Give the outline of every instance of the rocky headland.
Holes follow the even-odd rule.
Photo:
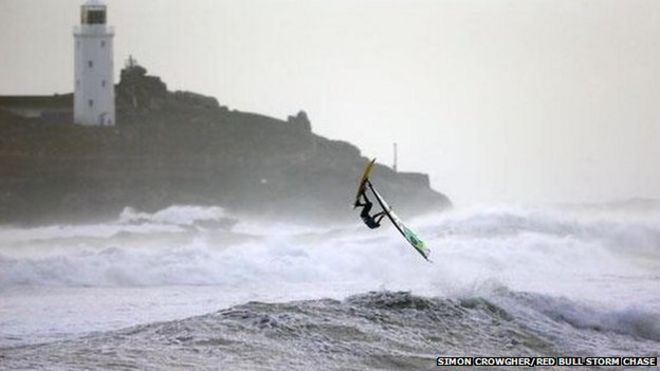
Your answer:
[[[83,127],[64,120],[28,118],[0,109],[0,223],[18,223],[37,224],[56,222],[83,222],[114,217],[127,206],[140,210],[151,211],[177,204],[218,205],[238,213],[253,213],[275,218],[323,222],[355,218],[350,206],[359,176],[368,160],[357,147],[347,142],[327,139],[313,133],[309,119],[303,111],[282,120],[257,114],[230,110],[213,98],[189,92],[169,91],[160,78],[148,75],[143,67],[136,65],[123,70],[116,89],[117,125],[105,127]],[[428,175],[398,172],[379,164],[373,174],[374,182],[402,215],[442,209],[451,205],[446,196],[430,188]]]

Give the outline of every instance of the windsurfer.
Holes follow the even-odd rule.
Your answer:
[[[372,216],[369,214],[374,204],[367,198],[365,190],[364,190],[359,194],[363,198],[364,202],[360,202],[360,198],[359,196],[355,203],[355,207],[361,207],[363,208],[360,215],[363,221],[370,229],[374,229],[380,227],[380,223],[383,218],[387,214],[383,211]]]

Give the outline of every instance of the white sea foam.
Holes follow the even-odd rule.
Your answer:
[[[227,216],[223,208],[217,207],[185,206],[173,206],[153,213],[139,212],[129,207],[125,208],[119,216],[118,224],[124,225],[134,223],[149,223],[179,225],[193,225],[195,222],[203,220],[219,220]]]
[[[571,304],[543,307],[542,301],[525,304],[530,316],[540,315],[544,318],[563,318],[570,326],[611,330],[657,340],[659,332],[653,325],[660,307],[660,212],[654,210],[632,214],[615,210],[585,211],[512,207],[503,206],[456,211],[410,220],[410,226],[418,232],[432,250],[433,265],[426,262],[389,226],[373,231],[362,227],[357,219],[355,224],[331,230],[242,220],[229,231],[222,227],[194,227],[198,221],[223,219],[228,215],[220,208],[179,206],[153,213],[144,213],[127,210],[114,222],[85,226],[57,226],[27,229],[4,227],[0,232],[0,290],[23,290],[95,288],[103,289],[158,288],[188,285],[215,287],[228,297],[262,300],[285,300],[326,297],[343,297],[372,290],[410,290],[421,295],[458,297],[493,296],[493,287],[505,287],[512,292],[526,292],[550,298],[564,298]],[[167,312],[182,315],[200,312],[180,307]],[[189,303],[195,300],[184,295],[172,302]]]
[[[222,209],[183,206],[170,208],[151,214],[125,210],[116,222],[86,226],[69,226],[28,229],[5,228],[0,235],[0,287],[15,285],[80,285],[87,286],[201,284],[224,284],[314,281],[322,282],[365,281],[369,284],[425,287],[444,280],[472,283],[476,280],[499,280],[509,283],[535,282],[548,288],[566,282],[598,281],[608,277],[643,277],[652,275],[660,257],[660,213],[641,218],[618,215],[565,214],[555,211],[500,209],[448,213],[411,221],[432,250],[433,265],[425,264],[391,227],[373,231],[351,226],[328,233],[297,227],[287,228],[283,223],[265,228],[254,222],[243,221],[232,231],[202,230],[183,228],[201,220],[216,220],[227,216]],[[32,243],[49,253],[26,256],[23,252]],[[262,233],[270,228],[277,229],[278,233]],[[254,237],[241,239],[243,233]]]

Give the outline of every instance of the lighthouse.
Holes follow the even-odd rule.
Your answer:
[[[101,0],[87,0],[81,7],[81,25],[74,27],[75,53],[74,121],[78,124],[92,126],[115,125],[115,110],[113,72],[113,45],[114,29],[107,25],[107,7]]]

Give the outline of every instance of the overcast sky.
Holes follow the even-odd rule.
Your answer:
[[[211,95],[232,109],[258,112],[282,118],[301,109],[308,113],[315,133],[356,143],[366,155],[391,164],[393,142],[399,142],[399,169],[430,173],[433,186],[461,204],[503,201],[529,203],[603,201],[636,197],[660,197],[660,1],[498,0],[468,1],[327,1],[109,0],[109,23],[115,26],[115,76],[129,54],[174,89],[184,89]],[[73,91],[73,26],[79,22],[79,0],[0,0],[0,94],[45,94]]]

